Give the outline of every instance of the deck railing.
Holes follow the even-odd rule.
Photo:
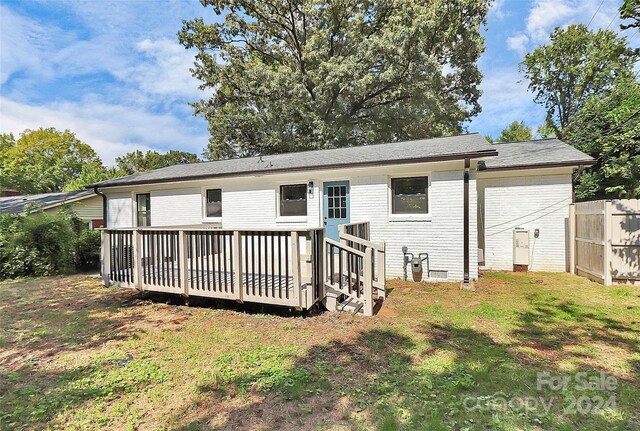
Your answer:
[[[348,306],[351,311],[372,315],[375,301],[385,298],[385,246],[383,242],[374,242],[369,239],[369,223],[356,223],[339,226],[339,242],[324,237],[323,229],[289,230],[228,230],[203,226],[107,229],[102,229],[102,275],[105,286],[115,285],[149,291],[288,306],[300,309],[308,309],[331,293],[334,298],[342,298],[342,311]]]
[[[135,288],[141,290],[182,294],[186,296],[199,296],[289,306],[307,310],[323,297],[323,229],[293,230],[228,230],[204,227],[186,227],[182,228],[144,228],[102,229],[102,271],[104,284]]]
[[[365,253],[367,248],[371,248],[372,259],[374,267],[372,271],[375,287],[380,291],[379,293],[383,299],[385,295],[384,288],[386,277],[386,265],[385,242],[374,242],[370,240],[370,226],[369,222],[363,222],[359,223],[355,223],[339,225],[339,232],[340,242]]]
[[[337,306],[343,310],[350,305],[356,313],[362,309],[364,314],[369,316],[373,314],[374,302],[378,299],[384,299],[386,295],[385,284],[385,246],[383,242],[377,243],[369,240],[369,222],[339,225],[339,242],[326,237],[327,259],[325,265],[327,286],[343,296],[343,302]]]

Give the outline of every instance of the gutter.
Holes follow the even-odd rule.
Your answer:
[[[474,289],[470,284],[470,216],[469,193],[470,159],[464,159],[464,173],[463,196],[463,278],[462,287]]]
[[[478,170],[483,171],[499,171],[510,170],[533,169],[545,168],[562,167],[581,167],[594,165],[597,162],[594,160],[587,161],[583,160],[578,161],[573,161],[559,162],[516,165],[505,166],[495,167],[479,166]]]
[[[101,196],[103,201],[103,220],[105,229],[108,226],[107,223],[108,210],[107,209],[107,196],[103,193],[99,191],[98,192],[98,187],[94,187],[93,189],[95,193],[96,194]]]
[[[309,171],[335,169],[345,169],[355,167],[382,166],[391,165],[460,160],[475,158],[498,156],[498,152],[492,149],[468,153],[451,154],[444,156],[437,156],[417,158],[409,158],[381,161],[371,161],[361,162],[355,161],[350,164],[344,163],[337,163],[314,166],[307,166],[280,168],[260,171],[245,171],[218,173],[211,173],[179,177],[164,178],[147,180],[142,179],[135,181],[119,182],[97,183],[88,185],[87,187],[97,189],[97,187],[105,188],[110,187],[130,186],[174,182],[180,182],[222,177],[232,177],[246,175],[262,175],[275,173]]]

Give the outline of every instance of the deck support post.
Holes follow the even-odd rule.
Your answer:
[[[302,299],[300,294],[299,296],[300,285],[300,249],[298,232],[294,231],[291,234],[291,264],[292,268],[293,288],[293,297],[294,301],[299,305],[297,306],[302,306]]]
[[[133,251],[134,273],[134,282],[136,289],[142,292],[144,289],[142,277],[142,248],[141,233],[139,229],[132,231],[133,239]]]
[[[378,272],[378,277],[377,281],[385,287],[386,281],[386,260],[385,256],[386,256],[385,244],[384,241],[381,245],[381,250],[377,250],[376,256],[377,263],[376,261]],[[378,289],[378,297],[382,299],[386,299],[386,289]]]
[[[188,266],[187,252],[188,248],[188,240],[186,232],[183,230],[179,230],[179,256],[181,264],[180,265],[180,272],[179,277],[184,296],[188,297],[189,293]]]
[[[109,286],[111,267],[111,256],[110,233],[106,230],[101,230],[101,256],[102,262],[101,269],[101,273],[103,285],[107,287]]]
[[[234,293],[236,297],[236,302],[242,303],[243,301],[242,269],[242,254],[241,236],[240,231],[235,230],[233,233],[233,259],[232,266],[233,282],[235,290]]]
[[[365,316],[373,316],[373,291],[372,287],[373,275],[373,267],[372,250],[369,246],[365,250],[364,259],[364,276],[363,274],[364,282],[363,292],[364,300],[364,312]]]

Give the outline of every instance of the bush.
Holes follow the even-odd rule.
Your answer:
[[[84,270],[99,268],[100,232],[89,231],[84,223],[79,220],[69,211],[62,210],[56,214],[51,214],[40,211],[34,211],[27,215],[11,214],[0,215],[0,279],[12,278],[24,276],[42,276],[71,273],[77,268]]]
[[[82,270],[89,270],[98,269],[100,265],[100,255],[101,241],[100,232],[95,230],[91,231],[87,229],[83,229],[79,234],[77,239],[75,260],[77,269]]]

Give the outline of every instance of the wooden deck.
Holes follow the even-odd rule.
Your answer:
[[[228,230],[206,227],[102,229],[102,275],[105,286],[117,286],[149,291],[287,306],[302,310],[310,308],[330,295],[337,301],[346,299],[359,306],[355,311],[369,315],[373,314],[373,303],[376,298],[384,298],[384,245],[368,241],[368,222],[365,228],[355,224],[349,229],[341,229],[341,242],[325,239],[323,229],[292,230]],[[335,302],[330,301],[329,308],[335,308]]]

